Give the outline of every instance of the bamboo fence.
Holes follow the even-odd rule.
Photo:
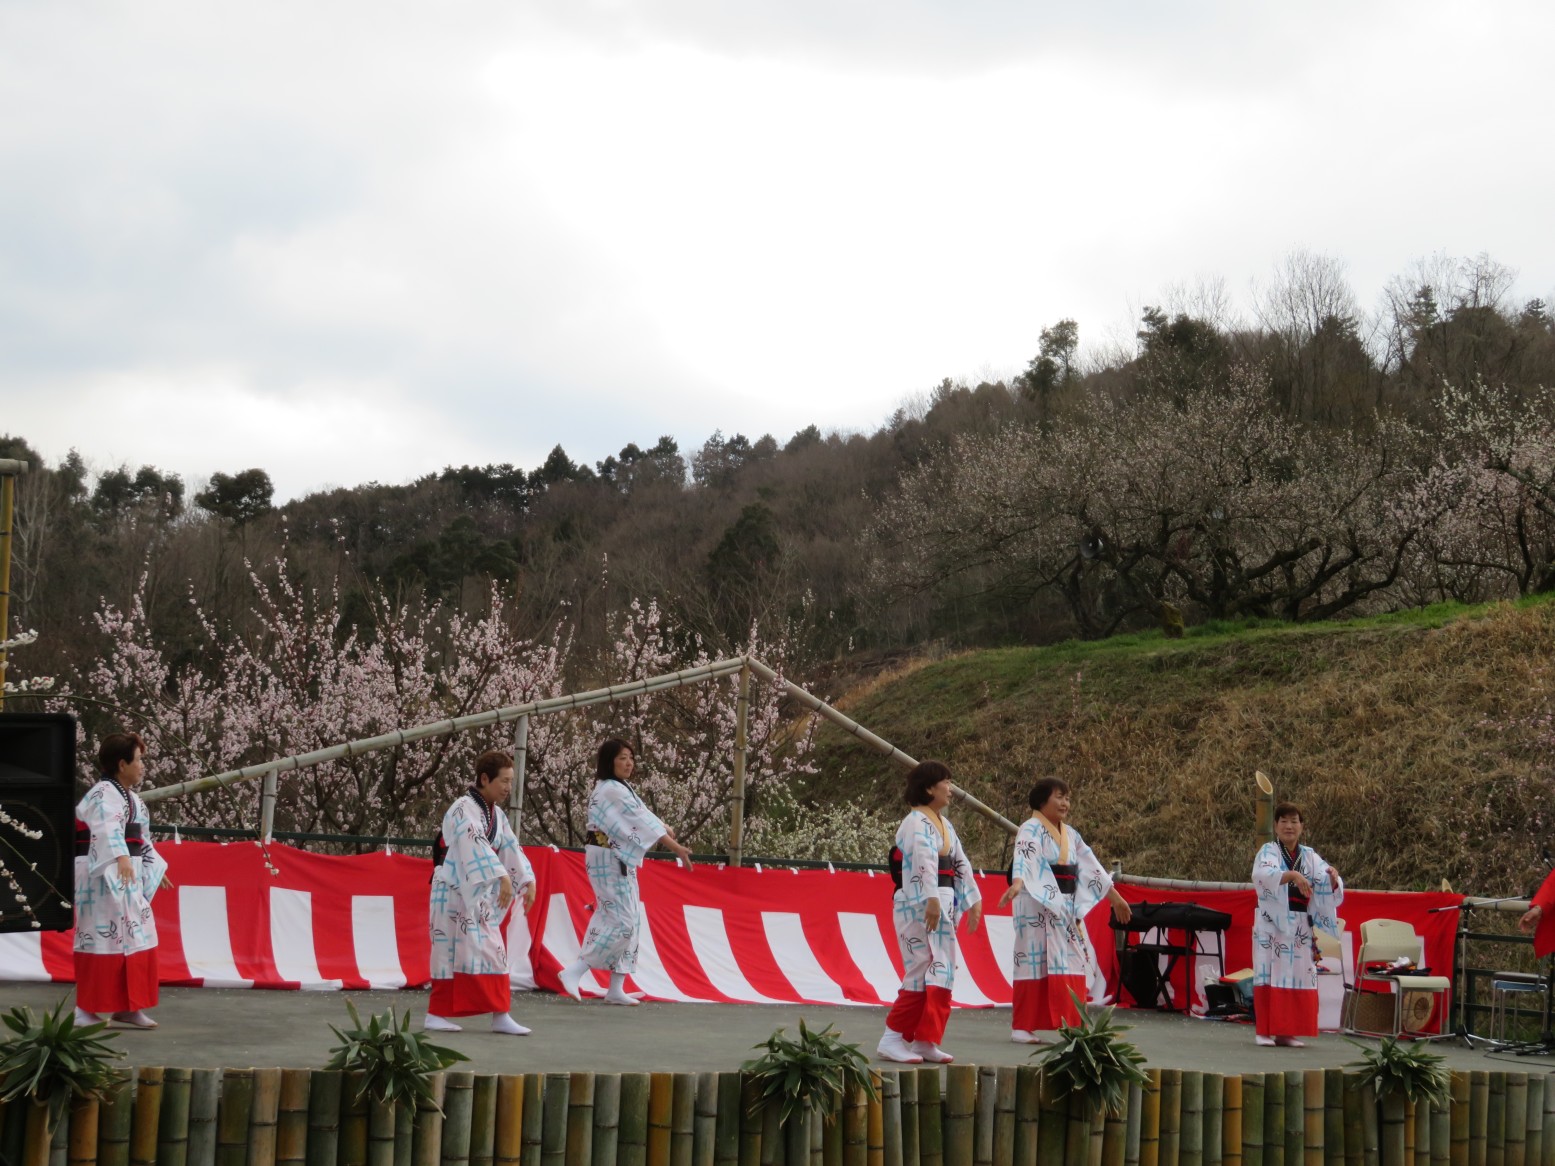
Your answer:
[[[101,1099],[77,1100],[50,1131],[41,1108],[19,1100],[0,1106],[0,1161],[28,1166],[287,1166],[841,1166],[1555,1166],[1555,1090],[1545,1072],[1486,1070],[1454,1073],[1447,1105],[1375,1097],[1354,1074],[1335,1069],[1224,1075],[1190,1070],[1151,1069],[1147,1085],[1130,1089],[1123,1111],[1105,1115],[1055,1091],[1036,1066],[950,1066],[876,1070],[877,1098],[859,1089],[844,1097],[835,1122],[805,1117],[781,1123],[774,1108],[758,1106],[751,1081],[738,1072],[478,1074],[465,1070],[433,1075],[433,1104],[387,1107],[361,1095],[353,1075],[323,1070],[139,1068]]]

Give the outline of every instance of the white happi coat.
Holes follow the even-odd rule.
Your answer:
[[[534,881],[534,873],[501,807],[495,807],[496,835],[488,841],[483,798],[468,792],[456,799],[444,817],[441,836],[448,849],[444,862],[434,870],[430,897],[431,977],[435,980],[450,980],[457,974],[481,975],[509,973],[509,962],[501,928],[505,912],[499,905],[501,877],[510,877],[515,901],[521,911],[523,891]]]
[[[1051,866],[1061,861],[1059,847],[1041,821],[1031,817],[1020,828],[1015,843],[1012,878],[1023,882],[1023,890],[1014,900],[1012,913],[1015,936],[1014,977],[1017,981],[1039,979],[1050,975],[1091,977],[1096,961],[1083,921],[1092,909],[1109,896],[1113,884],[1110,876],[1078,832],[1065,824],[1062,828],[1069,840],[1069,861],[1078,867],[1075,895],[1067,896],[1060,891]]]
[[[590,844],[585,847],[586,869],[595,898],[595,909],[581,945],[581,956],[590,967],[629,975],[636,970],[640,916],[638,870],[647,852],[667,833],[667,827],[626,783],[614,778],[596,782],[591,795],[586,821],[588,830],[602,832],[609,840],[608,847]]]
[[[896,834],[895,844],[902,854],[902,887],[893,895],[893,918],[904,967],[902,991],[915,992],[931,986],[952,990],[956,963],[956,927],[963,913],[982,898],[973,878],[971,867],[951,821],[941,814],[955,871],[953,887],[938,887],[938,866],[942,837],[930,816],[916,809],[905,817]],[[932,933],[926,929],[927,905],[931,898],[940,901],[939,923]]]
[[[91,839],[88,854],[74,858],[75,951],[96,955],[131,955],[157,946],[158,938],[151,902],[167,871],[167,863],[151,845],[149,812],[136,791],[102,779],[92,786],[75,809],[76,817],[90,829]],[[127,886],[119,881],[117,858],[130,855],[125,828],[132,820],[140,823],[146,848],[136,862],[138,875]]]
[[[1309,847],[1299,846],[1296,868],[1310,881],[1313,890],[1307,912],[1297,913],[1289,909],[1289,885],[1279,881],[1287,871],[1278,842],[1265,843],[1256,854],[1251,876],[1257,896],[1253,933],[1254,986],[1316,990],[1317,973],[1313,955],[1313,926],[1337,936],[1339,931],[1337,912],[1343,897],[1343,882],[1331,883],[1325,860]]]

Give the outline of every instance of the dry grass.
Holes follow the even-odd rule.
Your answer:
[[[969,654],[925,665],[851,695],[852,715],[909,751],[946,760],[966,788],[1015,819],[1024,816],[1025,793],[1034,777],[1049,772],[1067,777],[1076,789],[1075,822],[1102,858],[1140,874],[1245,880],[1252,855],[1252,772],[1261,768],[1274,779],[1277,796],[1306,806],[1309,839],[1356,886],[1420,889],[1450,878],[1456,888],[1489,895],[1522,892],[1536,873],[1555,782],[1555,759],[1521,727],[1549,707],[1550,664],[1555,660],[1555,604],[1498,607],[1434,627],[1374,623],[1299,630],[1259,630],[1206,641],[1133,645],[1125,650],[1030,649]],[[855,743],[822,734],[822,787],[873,805],[888,806],[899,796],[900,776]],[[1003,834],[958,816],[980,862],[1003,862]]]

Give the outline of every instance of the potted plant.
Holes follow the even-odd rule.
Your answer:
[[[821,1031],[810,1030],[801,1018],[797,1040],[787,1036],[785,1028],[777,1028],[765,1042],[752,1047],[766,1050],[762,1056],[745,1062],[741,1067],[753,1087],[748,1108],[755,1115],[768,1106],[776,1106],[785,1144],[785,1158],[790,1165],[809,1162],[808,1117],[814,1112],[828,1124],[835,1121],[847,1094],[861,1089],[871,1101],[878,1097],[874,1077],[858,1045],[845,1043],[830,1024]]]
[[[1379,1113],[1383,1166],[1404,1166],[1406,1141],[1405,1122],[1408,1102],[1446,1106],[1449,1101],[1451,1075],[1442,1056],[1431,1053],[1425,1045],[1405,1044],[1393,1037],[1384,1037],[1375,1049],[1355,1041],[1349,1041],[1363,1052],[1362,1059],[1344,1066],[1358,1071],[1349,1087],[1372,1091]]]
[[[1113,1008],[1100,1009],[1092,1016],[1075,993],[1071,992],[1081,1016],[1079,1024],[1061,1026],[1056,1043],[1032,1055],[1039,1057],[1043,1075],[1043,1110],[1056,1115],[1068,1110],[1068,1137],[1056,1132],[1047,1134],[1043,1161],[1057,1161],[1061,1152],[1066,1162],[1086,1163],[1089,1151],[1089,1135],[1092,1122],[1101,1113],[1119,1115],[1126,1109],[1131,1084],[1146,1085],[1149,1079],[1143,1067],[1146,1057],[1119,1035],[1129,1028],[1113,1024]],[[1039,1127],[1060,1132],[1065,1127],[1049,1120]]]
[[[37,1019],[28,1007],[13,1008],[0,1019],[13,1035],[0,1044],[0,1100],[11,1102],[22,1098],[30,1102],[23,1160],[28,1166],[47,1166],[51,1139],[67,1105],[75,1099],[102,1098],[121,1076],[111,1062],[123,1056],[108,1043],[114,1038],[101,1036],[106,1024],[77,1025],[72,1011],[63,999],[52,1012],[46,1011]]]

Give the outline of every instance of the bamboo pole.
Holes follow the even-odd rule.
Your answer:
[[[760,1166],[786,1166],[786,1132],[781,1122],[779,1105],[773,1101],[763,1103],[762,1112],[762,1128],[760,1142]]]
[[[1344,1102],[1345,1082],[1343,1071],[1338,1069],[1323,1070],[1323,1090],[1324,1166],[1344,1166],[1345,1156],[1344,1121]]]
[[[493,1166],[520,1166],[523,1156],[525,1080],[522,1074],[500,1074],[496,1076],[493,1121],[492,1159]]]
[[[996,1070],[992,1161],[1002,1166],[1016,1160],[1016,1128],[1017,1068],[1013,1066],[999,1066]]]
[[[48,1160],[49,1166],[68,1166],[68,1149],[69,1115],[67,1106],[52,1123]],[[132,1128],[132,1142],[134,1136]]]
[[[1413,1137],[1412,1142],[1413,1166],[1429,1166],[1431,1138],[1431,1105],[1423,1099],[1410,1102],[1410,1111],[1413,1124]]]
[[[1088,1166],[1090,1154],[1090,1139],[1091,1115],[1089,1103],[1082,1093],[1075,1091],[1064,1097],[1066,1113],[1065,1117],[1063,1159],[1065,1166]]]
[[[1285,1136],[1286,1087],[1284,1072],[1268,1072],[1263,1075],[1264,1120],[1263,1137],[1263,1166],[1285,1166]]]
[[[367,1145],[367,1166],[394,1166],[397,1117],[399,1106],[394,1102],[381,1100],[371,1095],[368,1100]]]
[[[1474,1070],[1470,1072],[1469,1143],[1469,1152],[1471,1163],[1487,1163],[1490,1107],[1490,1072],[1481,1070]]]
[[[18,1166],[52,1166],[52,1130],[50,1126],[51,1112],[47,1104],[30,1100],[22,1112],[22,1152]]]
[[[1488,1094],[1486,1112],[1486,1166],[1504,1166],[1507,1101],[1507,1074],[1504,1070],[1488,1072]]]
[[[1404,1103],[1404,1143],[1402,1161],[1405,1166],[1414,1166],[1415,1146],[1415,1122],[1416,1108],[1415,1103],[1406,1097]]]
[[[1265,1119],[1266,1115],[1264,1074],[1260,1073],[1242,1074],[1241,1082],[1242,1092],[1241,1121],[1243,1166],[1264,1166]]]
[[[974,1166],[994,1166],[993,1147],[998,1081],[997,1068],[993,1066],[984,1066],[978,1069],[975,1108],[974,1127],[975,1131],[973,1160]]]
[[[600,1073],[595,1076],[592,1142],[592,1166],[614,1166],[617,1161],[621,1096],[621,1073]],[[737,1159],[731,1159],[731,1166],[737,1166]]]
[[[1168,1069],[1160,1070],[1160,1092],[1158,1138],[1158,1161],[1164,1166],[1170,1166],[1178,1161],[1180,1150],[1182,1091],[1182,1069]]]
[[[917,1105],[919,1136],[919,1161],[922,1166],[940,1166],[945,1160],[944,1121],[943,1105],[940,1093],[940,1071],[938,1067],[925,1065],[917,1069]]]
[[[1178,1162],[1183,1166],[1203,1166],[1205,1158],[1204,1150],[1206,1141],[1204,1123],[1206,1084],[1204,1072],[1200,1071],[1185,1070],[1181,1073],[1180,1096],[1180,1110],[1178,1140]]]
[[[282,1069],[278,1102],[275,1159],[277,1166],[289,1166],[307,1161],[308,1116],[312,1073],[306,1069]]]
[[[100,1166],[128,1166],[129,1143],[135,1098],[135,1078],[125,1075],[106,1092],[99,1114],[99,1125],[97,1159]]]
[[[1256,842],[1261,845],[1274,841],[1274,830],[1273,809],[1275,804],[1273,783],[1262,771],[1255,771],[1255,830]]]
[[[674,1082],[673,1073],[651,1073],[648,1110],[647,1166],[670,1166],[673,1110]]]
[[[566,1116],[566,1136],[565,1159],[567,1166],[592,1166],[593,1154],[592,1140],[593,1136],[595,1096],[595,1077],[593,1073],[579,1071],[570,1075]]]
[[[1360,1088],[1360,1107],[1362,1142],[1362,1160],[1365,1166],[1379,1166],[1380,1159],[1379,1146],[1378,1102],[1373,1088],[1369,1083]]]
[[[943,1154],[946,1161],[955,1164],[968,1164],[974,1162],[976,1141],[975,1123],[977,1080],[977,1067],[970,1065],[951,1064],[947,1067],[943,1111]]]
[[[543,1150],[544,1101],[547,1086],[546,1075],[538,1073],[523,1074],[523,1097],[522,1102],[521,1159],[525,1166],[540,1166]]]
[[[1432,1166],[1449,1166],[1451,1159],[1451,1112],[1449,1103],[1432,1103],[1430,1117],[1431,1131],[1429,1160]]]
[[[902,1159],[905,1166],[920,1166],[920,1129],[918,1113],[918,1073],[912,1069],[897,1070],[900,1098]]]
[[[1206,1166],[1221,1166],[1223,1158],[1223,1133],[1224,1075],[1205,1071],[1202,1075],[1202,1148],[1203,1160]]]
[[[1042,1073],[1039,1094],[1039,1115],[1037,1131],[1037,1159],[1041,1166],[1052,1166],[1065,1161],[1067,1144],[1068,1100],[1047,1073]]]
[[[718,1128],[719,1076],[716,1072],[697,1073],[694,1100],[694,1133],[692,1151],[692,1166],[714,1166]]]
[[[470,1166],[492,1166],[494,1154],[497,1076],[492,1074],[476,1074],[472,1081],[471,1104]]]
[[[881,1075],[877,1072],[872,1072],[876,1093],[875,1098],[867,1102],[867,1166],[885,1166],[884,1111],[882,1103],[882,1086]]]
[[[224,1071],[217,1124],[216,1155],[216,1166],[246,1166],[248,1137],[254,1090],[254,1070],[234,1068]]]
[[[97,1159],[98,1129],[100,1114],[100,1103],[96,1097],[76,1099],[71,1103],[67,1144],[67,1162],[72,1166],[95,1166]]]
[[[854,1085],[848,1089],[840,1123],[842,1142],[841,1166],[868,1166],[869,1136],[869,1119],[868,1096],[862,1086]]]
[[[1539,1160],[1540,1166],[1555,1166],[1555,1087],[1546,1076],[1541,1074],[1543,1082],[1542,1146]]]
[[[447,1071],[439,1071],[432,1074],[429,1080],[430,1100],[418,1100],[415,1106],[411,1166],[440,1166],[442,1141],[444,1129],[444,1114],[441,1107],[445,1105],[447,1093]],[[284,1138],[285,1116],[284,1107],[282,1121]],[[283,1098],[286,1084],[283,1079]]]
[[[1517,1071],[1506,1071],[1505,1076],[1504,1131],[1504,1166],[1526,1166],[1529,1073]]]
[[[544,1075],[544,1092],[541,1102],[542,1121],[540,1166],[565,1166],[568,1112],[570,1097],[570,1073],[549,1073]]]
[[[748,738],[747,729],[751,671],[747,662],[739,670],[734,749],[732,761],[732,781],[729,799],[729,833],[728,862],[731,867],[740,868],[743,858],[743,824],[746,794],[746,770],[748,755]]]
[[[1136,1082],[1130,1082],[1128,1089],[1124,1159],[1125,1166],[1139,1166],[1140,1150],[1144,1089]]]
[[[1406,1151],[1406,1107],[1404,1094],[1395,1091],[1385,1096],[1381,1102],[1381,1130],[1380,1145],[1382,1160],[1388,1166],[1409,1166]]]
[[[146,790],[141,797],[149,803],[253,780],[271,772],[290,772],[375,751],[398,748],[420,740],[503,724],[525,715],[568,710],[635,697],[734,674],[744,665],[739,657],[618,685],[434,722],[227,771],[215,775]]]
[[[188,1068],[170,1067],[163,1071],[162,1109],[159,1116],[156,1159],[163,1166],[187,1166],[191,1072]]]
[[[343,1074],[337,1070],[320,1070],[312,1073],[310,1079],[308,1108],[307,1157],[308,1166],[337,1166],[342,1102]]]
[[[1525,1159],[1528,1166],[1542,1166],[1544,1129],[1543,1120],[1544,1095],[1547,1084],[1547,1075],[1542,1073],[1529,1073],[1526,1115],[1526,1142]]]
[[[1344,1161],[1347,1166],[1364,1166],[1364,1133],[1361,1109],[1362,1104],[1358,1074],[1346,1074],[1345,1081],[1343,1121],[1344,1129]]]
[[[1326,1072],[1321,1069],[1304,1071],[1303,1076],[1303,1136],[1304,1146],[1302,1160],[1305,1166],[1324,1166],[1326,1141]]]
[[[137,1081],[132,1112],[128,1156],[131,1166],[155,1166],[161,1106],[163,1095],[164,1070],[159,1067],[142,1066],[136,1072]]]
[[[1221,1158],[1222,1166],[1243,1166],[1243,1078],[1239,1075],[1226,1075],[1223,1083]]]
[[[840,1109],[834,1120],[827,1122],[819,1112],[812,1114],[812,1146],[814,1146],[815,1130],[819,1130],[820,1140],[820,1166],[841,1166],[844,1148],[843,1114]]]
[[[471,1114],[474,1074],[471,1070],[450,1070],[445,1073],[444,1119],[441,1143],[441,1166],[468,1166],[470,1154],[471,1126]]]
[[[277,1130],[279,1119],[281,1072],[279,1068],[254,1069],[248,1137],[249,1141],[247,1163],[251,1166],[274,1166],[276,1154]]]
[[[651,1079],[649,1074],[635,1072],[622,1074],[617,1162],[622,1166],[646,1166],[649,1130],[649,1108],[651,1093]]]
[[[344,1073],[341,1086],[341,1100],[337,1155],[338,1166],[366,1166],[368,1153],[368,1096],[363,1088],[364,1076],[359,1070]]]
[[[882,1141],[884,1166],[903,1166],[903,1115],[898,1071],[891,1070],[880,1072],[880,1088],[882,1100]],[[742,1161],[742,1166],[748,1165]]]
[[[785,1164],[794,1163],[800,1166],[809,1166],[810,1159],[808,1114],[802,1111],[798,1113],[790,1113],[788,1117],[781,1119],[782,1156],[777,1160]]]
[[[763,1152],[762,1135],[763,1108],[760,1103],[760,1090],[756,1079],[741,1076],[739,1089],[738,1166],[760,1166]],[[894,1076],[886,1075],[885,1081],[894,1087]]]
[[[691,1166],[695,1140],[697,1073],[674,1073],[672,1082],[670,1160],[671,1166]]]
[[[529,714],[522,714],[516,718],[513,752],[515,775],[509,794],[508,816],[515,838],[522,840],[522,817],[527,781],[527,746],[529,726]]]
[[[392,1166],[410,1166],[413,1147],[415,1114],[414,1103],[407,1101],[398,1101],[394,1108],[393,1138],[391,1142]]]
[[[1127,1123],[1125,1109],[1114,1111],[1107,1111],[1104,1116],[1104,1127],[1100,1157],[1100,1166],[1123,1166],[1126,1149]]]
[[[1284,1161],[1290,1166],[1302,1166],[1305,1154],[1305,1073],[1301,1070],[1286,1070],[1284,1074],[1285,1082],[1285,1112]]]
[[[1470,1159],[1471,1096],[1472,1092],[1470,1073],[1465,1071],[1454,1071],[1451,1078],[1450,1159],[1452,1166],[1468,1166]]]

